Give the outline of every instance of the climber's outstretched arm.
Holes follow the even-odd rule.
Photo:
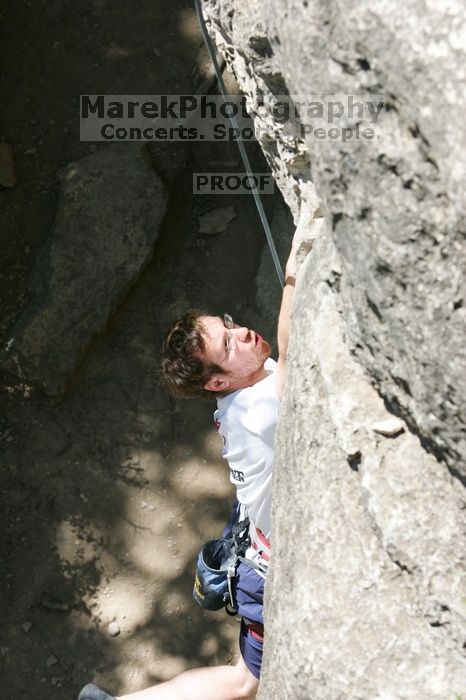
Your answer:
[[[275,375],[277,394],[281,400],[286,376],[286,361],[291,324],[294,290],[296,280],[297,252],[309,228],[314,220],[316,209],[316,201],[313,186],[303,192],[299,221],[293,239],[291,249],[285,268],[285,281],[278,323],[277,339],[278,343],[278,365]]]
[[[276,387],[278,396],[281,400],[282,396],[286,374],[286,359],[291,323],[291,316],[296,276],[295,265],[291,262],[291,252],[287,263],[285,271],[285,280],[279,317],[278,326],[278,366],[275,375]]]

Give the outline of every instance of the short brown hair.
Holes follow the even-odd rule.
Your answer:
[[[213,392],[205,389],[204,384],[216,373],[223,374],[224,370],[218,364],[206,364],[200,357],[205,348],[199,317],[206,314],[198,309],[191,309],[180,319],[173,323],[165,335],[161,350],[161,372],[163,380],[170,392],[179,398],[201,397],[210,399],[218,396],[218,392]]]

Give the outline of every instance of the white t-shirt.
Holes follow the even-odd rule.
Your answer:
[[[277,363],[269,357],[264,366],[268,376],[252,386],[234,392],[217,400],[218,407],[214,414],[214,419],[219,433],[224,443],[222,456],[228,461],[230,472],[230,480],[236,487],[238,500],[242,507],[242,516],[247,515],[251,523],[250,532],[253,540],[254,528],[258,528],[266,538],[270,539],[271,529],[271,507],[274,440],[281,402],[277,394],[274,375]]]

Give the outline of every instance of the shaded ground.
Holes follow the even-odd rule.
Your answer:
[[[161,680],[193,665],[231,661],[236,654],[237,622],[221,614],[203,614],[191,600],[194,561],[201,543],[221,530],[232,494],[212,421],[213,404],[200,402],[176,403],[158,386],[157,352],[162,334],[170,320],[192,304],[229,312],[266,335],[274,325],[279,293],[268,262],[263,271],[265,290],[257,297],[255,280],[264,239],[251,198],[191,196],[191,173],[196,170],[240,170],[235,144],[195,144],[187,151],[175,143],[151,150],[156,169],[172,172],[169,209],[153,260],[108,328],[90,349],[65,396],[54,400],[1,376],[0,454],[1,548],[1,601],[0,656],[3,698],[43,700],[73,698],[83,682],[93,678],[118,694]],[[4,121],[0,135],[13,147],[18,177],[16,189],[0,191],[1,343],[28,300],[27,278],[53,219],[57,194],[56,172],[64,165],[96,147],[79,141],[78,105],[79,93],[190,93],[196,88],[195,66],[206,67],[193,8],[180,2],[98,2],[4,4],[0,45],[4,73],[0,85]],[[238,216],[223,235],[203,237],[196,232],[199,213],[232,203]],[[258,323],[262,310],[273,302],[266,324]],[[113,638],[106,629],[115,620],[122,632]],[[266,202],[280,211],[281,202]],[[290,224],[281,214],[282,228]]]

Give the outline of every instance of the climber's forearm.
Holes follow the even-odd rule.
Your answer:
[[[285,280],[279,317],[277,335],[279,356],[277,369],[275,373],[275,383],[278,396],[281,400],[286,376],[286,360],[291,324],[291,319],[295,282],[294,253],[292,249],[293,255],[293,262],[286,266]]]
[[[279,315],[277,336],[279,359],[283,364],[286,360],[291,324],[291,317],[295,284],[296,278],[294,268],[294,258],[293,265],[287,266],[285,273],[285,285],[283,291],[281,306]]]

